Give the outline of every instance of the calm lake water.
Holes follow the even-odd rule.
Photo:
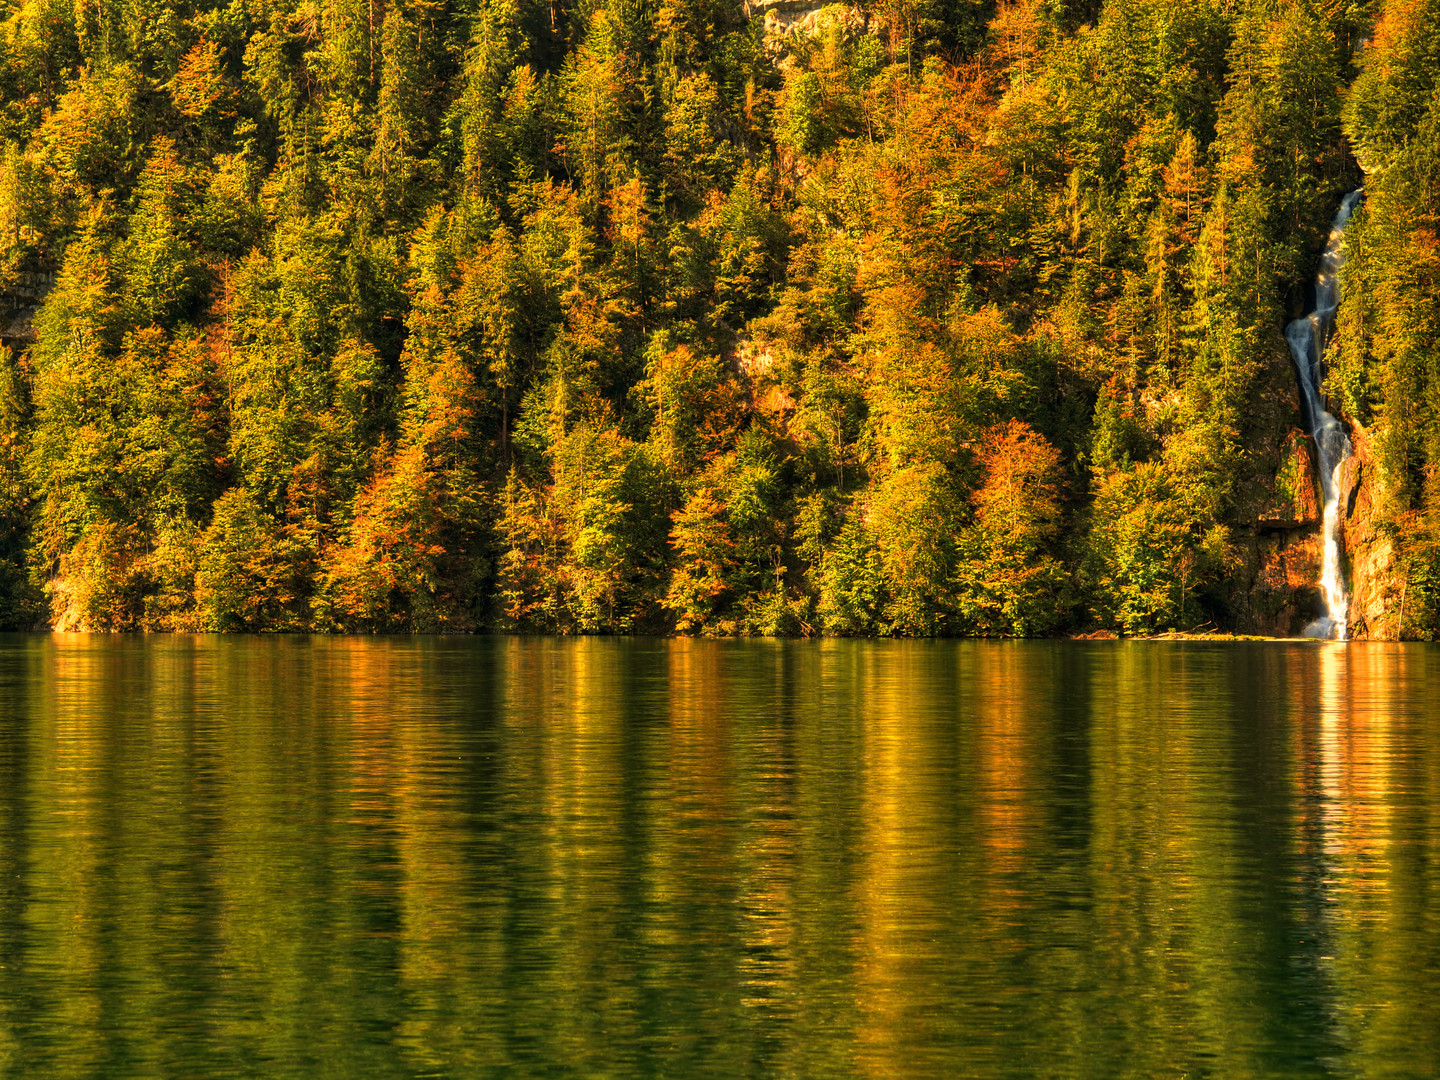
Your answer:
[[[118,637],[0,636],[0,1075],[7,1077],[793,1077],[1440,1076],[1440,647],[1362,644],[712,642],[635,640]]]

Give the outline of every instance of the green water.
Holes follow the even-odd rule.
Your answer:
[[[79,636],[0,636],[0,1077],[571,1077],[1440,1076],[1440,650],[1423,646],[1302,644],[733,642],[497,639],[118,638]]]

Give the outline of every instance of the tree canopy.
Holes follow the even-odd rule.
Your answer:
[[[1300,423],[1283,327],[1300,310],[1342,193],[1366,183],[1329,387],[1354,422],[1374,426],[1384,477],[1383,519],[1406,561],[1414,633],[1440,631],[1440,371],[1433,356],[1440,326],[1440,0],[1003,0],[873,0],[783,13],[737,0],[211,0],[89,4],[9,0],[0,34],[0,282],[12,325],[0,354],[0,624],[116,629],[1033,635],[1094,628],[1129,633],[1255,625],[1256,525],[1284,487],[1286,433]]]

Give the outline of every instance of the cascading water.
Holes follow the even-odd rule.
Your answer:
[[[1358,189],[1345,196],[1333,223],[1316,281],[1315,311],[1290,323],[1285,333],[1296,363],[1304,415],[1316,444],[1323,501],[1323,549],[1321,586],[1326,612],[1305,630],[1305,636],[1343,640],[1347,638],[1348,596],[1341,561],[1340,538],[1340,468],[1351,455],[1351,444],[1340,422],[1326,410],[1320,388],[1324,381],[1323,355],[1340,300],[1339,273],[1345,259],[1344,241],[1347,224],[1364,191]]]

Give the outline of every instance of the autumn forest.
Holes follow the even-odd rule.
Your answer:
[[[1346,560],[1355,636],[1434,638],[1440,616],[1440,0],[868,0],[854,6],[771,0],[8,0],[0,45],[0,629],[1020,636],[1190,630],[1290,635],[1315,615],[1319,558],[1315,468],[1283,328],[1313,305],[1316,268],[1341,197],[1360,187],[1323,391],[1357,450],[1343,475]]]

